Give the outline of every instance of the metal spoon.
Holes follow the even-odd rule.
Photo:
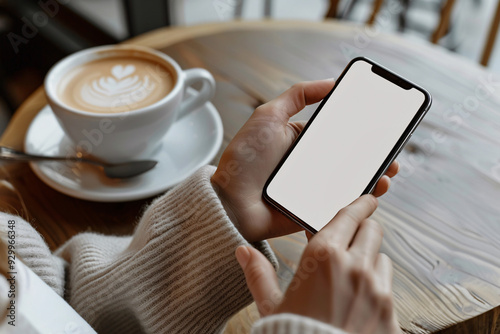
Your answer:
[[[40,161],[44,160],[53,161],[66,161],[87,163],[102,167],[107,177],[114,178],[130,178],[141,174],[152,169],[159,162],[152,160],[132,161],[130,162],[114,164],[102,162],[91,159],[79,157],[57,157],[34,155],[28,154],[6,147],[0,146],[0,159],[18,161]]]

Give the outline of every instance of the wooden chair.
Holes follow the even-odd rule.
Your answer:
[[[340,18],[338,7],[340,0],[330,0],[330,4],[327,12],[324,18]],[[380,10],[384,0],[374,0],[372,12],[370,16],[367,21],[367,24],[371,25],[374,23],[376,16]],[[272,13],[272,0],[264,0],[264,17],[271,17]],[[235,18],[241,18],[244,2],[244,0],[240,0],[236,2],[235,11]],[[348,3],[348,7],[351,8],[357,0],[352,0]]]
[[[375,21],[375,19],[383,4],[383,0],[374,0],[373,5],[372,11],[369,17],[366,22],[368,25],[372,25]],[[328,18],[339,18],[339,12],[338,7],[340,0],[330,0],[330,5],[327,13],[325,17]],[[352,0],[347,4],[347,8],[345,12],[349,11],[354,5],[357,0]]]
[[[431,43],[437,44],[440,39],[445,35],[449,28],[451,15],[455,2],[455,0],[446,0],[441,10],[439,23],[431,37]]]
[[[493,21],[488,34],[485,47],[483,51],[480,63],[484,66],[487,66],[494,46],[500,23],[500,0],[499,0],[497,6],[497,7]]]
[[[351,0],[348,2],[343,14],[339,14],[339,4],[340,0],[330,0],[330,5],[325,18],[341,18],[346,16],[349,11],[353,8],[357,0]],[[383,4],[384,0],[374,0],[373,5],[372,11],[369,17],[365,23],[372,26],[375,21],[375,19]]]
[[[496,11],[487,37],[485,46],[483,50],[480,62],[483,66],[487,66],[493,49],[500,24],[500,0],[498,0]],[[455,0],[446,0],[446,1],[442,8],[439,22],[437,27],[431,37],[431,43],[437,44],[441,38],[445,35],[449,27],[450,19],[455,2]]]

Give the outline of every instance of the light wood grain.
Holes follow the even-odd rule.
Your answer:
[[[500,333],[498,322],[500,299],[500,150],[500,78],[486,71],[481,67],[429,43],[405,40],[401,36],[380,34],[361,26],[331,22],[323,23],[266,21],[258,23],[246,22],[160,30],[129,42],[157,47],[174,58],[185,68],[200,66],[206,68],[217,77],[218,88],[214,101],[223,119],[226,144],[257,106],[273,98],[298,81],[336,77],[352,57],[359,55],[368,56],[427,88],[434,97],[433,107],[399,158],[402,168],[389,193],[380,200],[380,207],[374,216],[384,227],[385,235],[382,250],[392,258],[395,266],[394,289],[397,310],[401,326],[406,333]],[[21,195],[36,224],[54,247],[78,231],[89,229],[118,234],[129,233],[144,200],[133,204],[99,204],[71,199],[46,187],[24,166],[7,173],[9,179]],[[291,278],[305,243],[303,233],[269,241],[279,257],[281,283],[284,288]],[[44,101],[42,95],[35,95],[19,110],[2,141],[18,147],[29,120]],[[229,333],[245,333],[256,316],[255,309],[246,309],[239,313],[228,326]],[[296,119],[307,119],[315,107],[310,107]],[[82,217],[74,217],[82,211]]]

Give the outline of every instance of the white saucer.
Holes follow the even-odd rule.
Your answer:
[[[134,200],[145,198],[158,194],[170,188],[191,175],[200,167],[211,162],[220,148],[223,137],[223,128],[220,116],[214,106],[210,103],[206,103],[201,109],[193,112],[175,123],[169,130],[156,152],[150,158],[159,162],[152,170],[134,178],[121,180],[107,178],[99,168],[84,163],[56,162],[30,162],[31,167],[35,174],[45,183],[56,190],[73,197],[87,200],[103,202],[118,202]],[[25,140],[25,152],[32,154],[59,156],[74,156],[75,150],[58,123],[49,106],[45,106],[33,120],[28,130]]]

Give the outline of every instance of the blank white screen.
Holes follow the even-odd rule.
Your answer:
[[[372,65],[364,61],[356,61],[339,83],[313,122],[268,186],[267,194],[287,210],[318,231],[328,223],[340,209],[346,206],[360,196],[383,163],[425,100],[425,95],[415,88],[405,90],[371,71]]]

